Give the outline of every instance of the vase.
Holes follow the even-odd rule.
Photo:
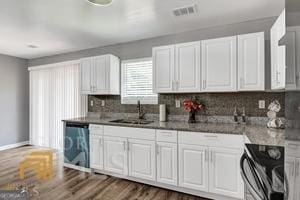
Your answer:
[[[188,123],[196,123],[196,111],[195,110],[191,110],[189,113],[189,116]]]

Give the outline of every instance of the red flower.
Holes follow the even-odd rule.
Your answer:
[[[187,110],[189,112],[195,110],[193,111],[199,110],[203,110],[205,107],[205,105],[197,102],[198,101],[188,100],[184,100],[183,105],[185,110]]]

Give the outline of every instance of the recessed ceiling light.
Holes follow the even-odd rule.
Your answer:
[[[113,0],[88,0],[88,2],[92,3],[92,4],[101,6],[106,5],[107,5],[111,4]]]
[[[34,45],[30,44],[32,45],[27,45],[28,48],[38,48],[38,46]]]

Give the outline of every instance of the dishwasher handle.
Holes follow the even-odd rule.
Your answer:
[[[82,128],[87,129],[89,128],[89,124],[83,123],[69,122],[67,122],[66,124],[66,128],[67,127]]]

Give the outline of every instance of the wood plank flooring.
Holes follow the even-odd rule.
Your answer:
[[[25,187],[29,189],[31,195],[30,199],[53,200],[65,200],[69,199],[76,200],[152,200],[208,200],[203,198],[177,192],[135,182],[100,174],[90,174],[63,167],[63,156],[59,153],[55,153],[55,176],[50,180],[38,180],[32,172],[27,173],[24,180],[19,180],[18,169],[19,162],[24,158],[24,156],[35,150],[41,150],[41,148],[30,146],[26,146],[4,151],[0,151],[0,189],[11,189],[17,187]]]

